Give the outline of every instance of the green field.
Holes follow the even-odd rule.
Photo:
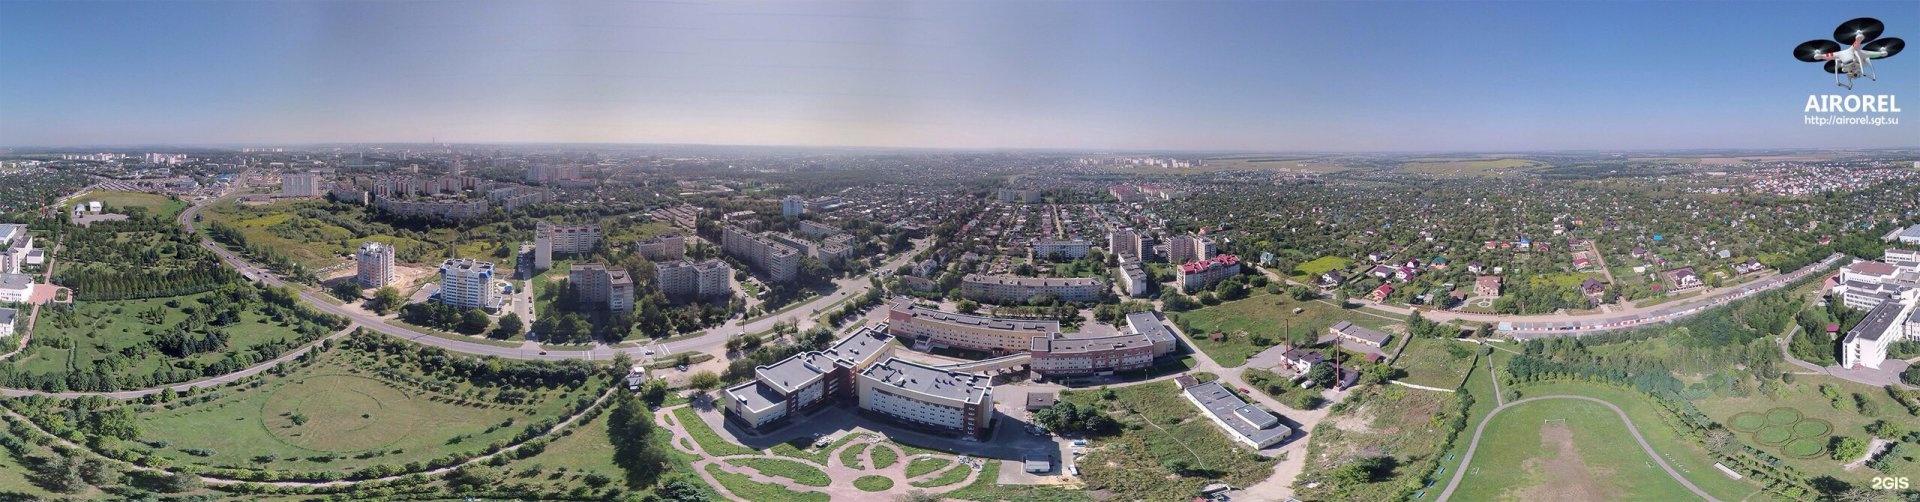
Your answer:
[[[1728,425],[1741,440],[1781,458],[1782,462],[1811,476],[1827,475],[1856,484],[1868,484],[1873,476],[1886,474],[1870,469],[1842,470],[1843,462],[1831,460],[1824,452],[1828,436],[1849,436],[1865,440],[1870,436],[1864,428],[1876,420],[1907,421],[1914,423],[1915,419],[1881,389],[1822,375],[1795,375],[1794,383],[1782,385],[1776,397],[1757,391],[1746,397],[1714,397],[1695,401],[1695,405],[1710,418]],[[1865,416],[1858,411],[1851,396],[1857,392],[1878,407],[1877,416]],[[1836,386],[1841,393],[1843,405],[1836,409],[1818,389],[1823,384]],[[1776,410],[1790,410],[1800,416],[1800,420],[1788,421],[1785,413]],[[1822,452],[1809,453],[1812,443],[1800,439],[1811,439],[1821,447]],[[1828,425],[1826,435],[1818,435],[1814,429],[1821,423]],[[1747,428],[1758,423],[1765,424],[1749,433]]]
[[[1466,412],[1459,407],[1456,394],[1385,385],[1359,387],[1312,430],[1305,469],[1295,485],[1302,500],[1391,500],[1436,468],[1446,464],[1442,447],[1451,417]],[[1374,472],[1368,481],[1343,485],[1330,474],[1362,458],[1390,456],[1389,469]]]
[[[168,409],[158,409],[139,415],[143,439],[166,441],[157,452],[180,464],[249,469],[346,471],[380,464],[397,465],[455,455],[474,455],[494,443],[505,443],[536,421],[564,417],[574,402],[591,390],[537,391],[527,404],[511,406],[457,394],[430,391],[363,370],[390,364],[349,350],[333,350],[313,364],[284,376],[265,379],[259,387],[223,391],[214,399]],[[470,395],[489,396],[484,390]]]
[[[748,457],[725,460],[726,462],[737,467],[748,468],[758,472],[764,476],[785,478],[806,486],[823,487],[830,485],[831,480],[825,472],[818,468],[809,464],[798,461],[767,458]]]
[[[1480,350],[1480,346],[1449,340],[1426,338],[1409,338],[1405,347],[1393,364],[1406,372],[1406,377],[1400,379],[1408,383],[1452,390],[1460,385],[1474,362],[1474,353]]]
[[[855,487],[863,491],[874,492],[885,491],[891,489],[894,483],[891,478],[875,475],[863,476],[854,480]]]
[[[1310,340],[1316,339],[1331,325],[1341,320],[1350,320],[1356,324],[1386,331],[1387,327],[1398,323],[1372,316],[1343,310],[1329,303],[1318,301],[1296,301],[1284,295],[1275,295],[1257,291],[1247,298],[1187,312],[1170,314],[1172,319],[1186,330],[1194,345],[1224,367],[1233,367],[1243,365],[1247,358],[1265,349],[1285,342],[1290,334]],[[1217,331],[1227,336],[1223,341],[1211,340],[1208,335]],[[1265,337],[1266,344],[1258,344],[1254,337]],[[1291,312],[1295,308],[1304,309],[1298,315]]]
[[[1690,500],[1696,496],[1660,469],[1629,435],[1619,416],[1599,403],[1569,398],[1529,402],[1505,409],[1491,419],[1465,477],[1453,495],[1459,500]]]
[[[228,338],[224,350],[203,352],[179,359],[151,349],[149,330],[168,333],[188,317],[185,308],[207,308],[199,300],[219,292],[176,297],[107,301],[78,301],[69,309],[52,308],[43,311],[31,351],[15,358],[12,363],[22,371],[40,373],[75,371],[93,372],[97,366],[122,379],[122,384],[137,385],[156,372],[187,371],[224,360],[227,352],[239,352],[250,346],[271,341],[296,341],[298,322],[289,317],[287,322],[274,321],[266,312],[267,305],[261,301],[254,301],[249,308],[238,312],[237,322],[213,328],[225,332]],[[138,314],[159,311],[160,317],[144,319]],[[167,307],[171,301],[180,307]]]
[[[1620,407],[1634,423],[1646,441],[1686,478],[1716,498],[1723,500],[1744,500],[1760,491],[1760,487],[1746,481],[1730,479],[1713,467],[1714,461],[1705,448],[1692,439],[1682,437],[1662,419],[1657,407],[1648,397],[1637,392],[1589,383],[1551,383],[1526,385],[1512,389],[1521,392],[1523,398],[1548,395],[1579,395],[1601,399]]]
[[[149,214],[170,220],[187,207],[187,202],[167,195],[151,193],[108,190],[97,190],[88,192],[67,200],[64,205],[65,209],[70,211],[74,203],[84,203],[90,201],[100,201],[104,207],[103,212],[112,213],[124,213],[126,207],[143,207]]]
[[[1241,487],[1257,482],[1270,474],[1271,461],[1257,457],[1248,446],[1232,441],[1190,402],[1183,398],[1172,382],[1162,381],[1113,389],[1117,399],[1103,400],[1099,391],[1064,391],[1059,398],[1076,404],[1100,407],[1127,427],[1117,436],[1099,439],[1100,446],[1079,460],[1082,477],[1090,490],[1110,491],[1122,499],[1177,500],[1191,495],[1210,482],[1221,481]],[[1189,475],[1176,475],[1163,466],[1171,459],[1184,459],[1191,467]]]
[[[1296,266],[1294,270],[1297,276],[1302,277],[1307,281],[1317,281],[1319,275],[1331,270],[1342,269],[1350,265],[1351,261],[1343,257],[1331,256],[1322,256]]]

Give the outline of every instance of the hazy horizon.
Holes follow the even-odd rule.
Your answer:
[[[1890,37],[1920,37],[1920,2],[1618,3],[1584,2],[946,3],[673,3],[195,2],[0,2],[0,122],[0,145],[48,147],[169,145],[464,144],[626,144],[960,150],[1301,153],[1509,152],[1911,148],[1914,125],[1813,127],[1800,123],[1807,94],[1899,94],[1920,82],[1919,54],[1877,61],[1880,78],[1843,91],[1817,65],[1793,60],[1789,51],[1802,40],[1828,38],[1837,23],[1861,15],[1881,18]]]

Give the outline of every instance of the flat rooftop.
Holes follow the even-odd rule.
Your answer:
[[[1047,278],[970,274],[963,278],[964,282],[999,284],[1004,285],[1037,286],[1043,287],[1050,286],[1096,286],[1100,283],[1098,278]]]
[[[1879,341],[1899,318],[1899,314],[1905,307],[1898,302],[1885,301],[1869,311],[1865,318],[1846,334],[1845,341],[1851,342],[1857,339],[1867,341]]]
[[[894,387],[932,396],[970,403],[982,403],[990,391],[990,380],[985,375],[940,369],[920,363],[891,357],[880,363],[869,367],[861,374]]]
[[[1216,381],[1188,387],[1184,391],[1201,404],[1205,411],[1229,426],[1237,433],[1248,438],[1257,444],[1263,444],[1277,437],[1285,437],[1292,434],[1292,429],[1280,424],[1278,417],[1256,406],[1243,402]]]
[[[924,319],[954,324],[992,329],[1049,332],[1059,332],[1059,321],[1053,320],[1003,318],[943,311],[913,304],[909,301],[898,301],[893,304],[894,310],[905,312],[917,319]]]
[[[786,397],[767,386],[758,380],[752,380],[726,389],[727,395],[731,398],[736,400],[751,411],[758,412],[762,411],[785,404]]]

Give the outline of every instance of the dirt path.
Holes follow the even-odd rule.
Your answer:
[[[1598,403],[1615,412],[1624,423],[1631,436],[1657,465],[1676,481],[1701,498],[1711,502],[1721,502],[1684,477],[1666,462],[1664,458],[1653,449],[1622,409],[1612,403],[1599,399],[1584,396],[1564,395],[1550,395],[1522,399],[1501,405],[1488,414],[1476,427],[1466,452],[1462,458],[1445,490],[1436,499],[1445,502],[1459,485],[1476,450],[1488,423],[1502,411],[1516,405],[1539,400],[1554,399],[1579,399]]]

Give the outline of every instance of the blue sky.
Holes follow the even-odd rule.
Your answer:
[[[1790,58],[1794,44],[1830,36],[1835,24],[1867,15],[1889,22],[1888,34],[1920,42],[1920,2],[987,2],[240,2],[64,2],[0,1],[0,145],[367,142],[606,142],[1028,148],[1319,151],[1510,151],[1521,150],[1916,146],[1920,125],[1820,128],[1800,123],[1806,95],[1842,92],[1818,66]],[[1907,122],[1920,121],[1920,53],[1904,53],[1880,65],[1881,82],[1863,82],[1852,92],[1906,96]]]

